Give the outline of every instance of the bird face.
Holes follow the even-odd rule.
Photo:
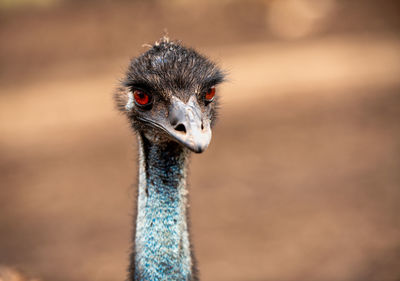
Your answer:
[[[211,138],[211,128],[215,121],[218,101],[217,85],[224,80],[224,74],[216,65],[192,49],[187,48],[175,42],[164,39],[157,43],[148,51],[136,59],[132,60],[122,87],[116,92],[116,98],[119,108],[128,115],[134,129],[154,143],[163,143],[174,141],[191,150],[198,153],[203,152],[209,145]]]

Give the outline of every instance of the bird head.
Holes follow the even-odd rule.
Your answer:
[[[215,122],[218,104],[217,85],[224,81],[224,73],[212,62],[194,50],[183,46],[179,43],[164,37],[147,51],[131,61],[126,75],[121,86],[117,91],[115,96],[119,109],[127,115],[135,131],[155,143],[176,142],[196,153],[203,152],[209,145],[211,138],[211,128]]]

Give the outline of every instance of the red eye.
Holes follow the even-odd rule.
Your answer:
[[[135,101],[137,104],[143,106],[149,104],[150,100],[150,98],[148,94],[144,93],[144,92],[139,90],[135,90],[133,94]]]
[[[209,88],[205,95],[205,100],[209,102],[211,102],[213,99],[215,95],[215,91],[216,91],[215,87],[211,87],[210,90]]]

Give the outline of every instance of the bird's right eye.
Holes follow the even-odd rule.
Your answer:
[[[206,102],[209,103],[213,101],[215,94],[216,90],[214,85],[213,87],[210,87],[205,93],[204,97]]]
[[[136,104],[141,107],[145,107],[151,104],[151,100],[150,96],[146,93],[140,90],[134,90],[133,95],[134,99]]]

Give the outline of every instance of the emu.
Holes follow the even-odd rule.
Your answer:
[[[214,63],[194,50],[186,47],[177,41],[171,41],[165,36],[147,51],[131,61],[124,79],[114,95],[118,107],[127,117],[138,139],[139,160],[137,209],[133,248],[129,272],[129,280],[151,281],[160,280],[198,280],[198,276],[188,230],[187,205],[187,168],[190,152],[201,153],[208,147],[211,139],[211,131],[216,119],[218,104],[218,96],[215,89],[225,78],[225,73]]]

